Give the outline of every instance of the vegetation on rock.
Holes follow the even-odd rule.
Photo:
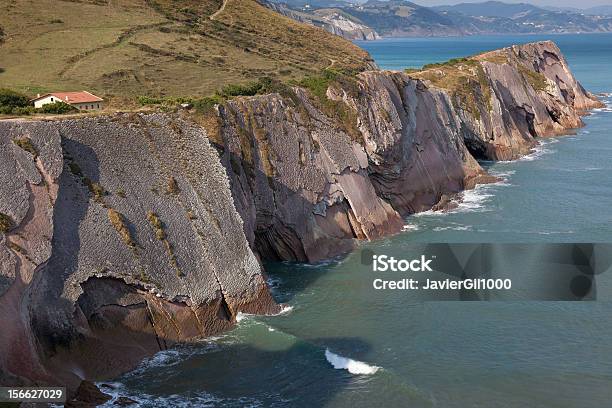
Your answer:
[[[133,249],[136,247],[136,243],[132,237],[124,216],[116,210],[109,208],[107,212],[109,220],[115,229],[119,234],[123,242],[129,247]]]
[[[11,218],[7,215],[3,213],[0,213],[0,233],[7,233],[13,226],[13,222]]]
[[[30,153],[34,158],[35,160],[38,155],[38,153],[31,140],[32,139],[30,139],[26,137],[22,137],[22,138],[13,139],[13,143],[18,146],[22,149]]]

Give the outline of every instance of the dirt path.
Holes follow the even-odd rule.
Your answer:
[[[210,20],[215,20],[218,15],[224,11],[228,1],[230,0],[223,0],[223,2],[220,8],[208,18],[210,18]]]

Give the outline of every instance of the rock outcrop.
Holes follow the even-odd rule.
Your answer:
[[[207,130],[189,120],[189,114],[118,114],[113,116],[52,121],[0,121],[0,315],[5,323],[0,334],[0,384],[65,383],[75,390],[81,380],[111,377],[137,364],[143,357],[178,342],[217,333],[232,327],[237,312],[275,313],[279,308],[269,296],[257,257],[264,260],[317,261],[350,251],[359,240],[368,240],[401,231],[405,215],[445,205],[454,193],[491,180],[476,159],[511,159],[529,152],[536,138],[559,134],[582,124],[579,115],[600,103],[576,82],[555,44],[544,42],[505,49],[411,73],[373,71],[360,73],[356,78],[330,81],[325,96],[297,87],[273,94],[231,99],[214,112],[214,126]]]
[[[242,222],[232,203],[227,176],[201,127],[165,115],[121,115],[110,117],[47,122],[0,122],[0,172],[1,176],[0,213],[10,223],[0,236],[0,315],[5,323],[0,333],[0,381],[3,385],[60,381],[75,389],[80,380],[114,376],[136,365],[142,358],[175,343],[228,330],[234,323],[237,312],[272,313],[279,310],[269,294],[260,267],[243,234]]]
[[[216,145],[222,150],[222,161],[230,177],[235,204],[245,223],[245,233],[254,249],[266,259],[316,261],[344,252],[355,245],[356,240],[374,238],[401,230],[403,216],[433,208],[442,198],[480,183],[492,181],[475,159],[510,160],[529,153],[538,138],[562,133],[582,125],[580,115],[601,103],[577,83],[556,45],[548,41],[499,50],[454,63],[444,64],[414,73],[374,71],[361,73],[354,84],[332,84],[327,93],[328,102],[320,103],[299,88],[291,99],[277,94],[233,100],[220,110],[222,125]],[[326,109],[333,100],[346,110],[339,114],[356,126],[343,124]]]

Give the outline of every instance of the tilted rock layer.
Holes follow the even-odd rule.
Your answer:
[[[304,90],[295,89],[295,98],[285,98],[275,95],[235,99],[220,110],[222,126],[216,142],[222,153],[222,161],[230,177],[235,204],[244,221],[246,235],[255,250],[267,259],[317,261],[346,251],[360,239],[371,239],[401,230],[403,216],[431,208],[449,195],[493,179],[481,168],[476,159],[510,160],[530,152],[536,138],[559,134],[583,125],[579,114],[601,104],[576,82],[557,46],[549,41],[508,48],[481,55],[463,63],[433,68],[413,74],[377,71],[361,73],[353,87],[331,86],[326,95],[346,107],[358,132],[352,131],[320,110]]]
[[[0,236],[1,277],[0,312],[4,322],[0,335],[2,384],[46,381],[59,375],[62,381],[78,385],[79,378],[115,375],[135,365],[143,358],[176,342],[218,333],[231,327],[238,312],[269,313],[279,310],[268,293],[258,261],[246,242],[241,220],[233,205],[227,177],[202,128],[166,115],[119,115],[112,118],[97,118],[51,122],[0,122],[1,185],[0,211],[14,226]],[[21,139],[30,141],[28,151],[17,145]]]
[[[529,152],[536,138],[557,134],[582,125],[579,114],[600,103],[575,81],[556,45],[545,41],[488,53],[454,65],[434,67],[417,73],[364,72],[351,84],[331,84],[323,102],[297,87],[287,96],[277,94],[233,99],[217,109],[216,126],[208,131],[179,114],[118,114],[114,116],[53,121],[2,121],[0,127],[0,313],[4,323],[0,336],[0,384],[66,383],[74,389],[80,380],[114,376],[137,364],[142,358],[179,341],[186,341],[230,329],[238,312],[275,313],[279,308],[268,293],[258,259],[315,261],[346,253],[358,242],[401,231],[404,216],[440,206],[452,194],[493,179],[479,166],[477,159],[511,159]]]

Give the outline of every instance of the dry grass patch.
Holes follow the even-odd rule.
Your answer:
[[[38,153],[32,142],[29,138],[24,137],[22,138],[13,139],[13,143],[22,149],[28,152],[36,159],[38,155]]]
[[[132,237],[124,216],[116,210],[109,208],[108,211],[108,216],[109,220],[115,229],[119,234],[122,240],[126,245],[132,249],[136,249],[136,243]]]

